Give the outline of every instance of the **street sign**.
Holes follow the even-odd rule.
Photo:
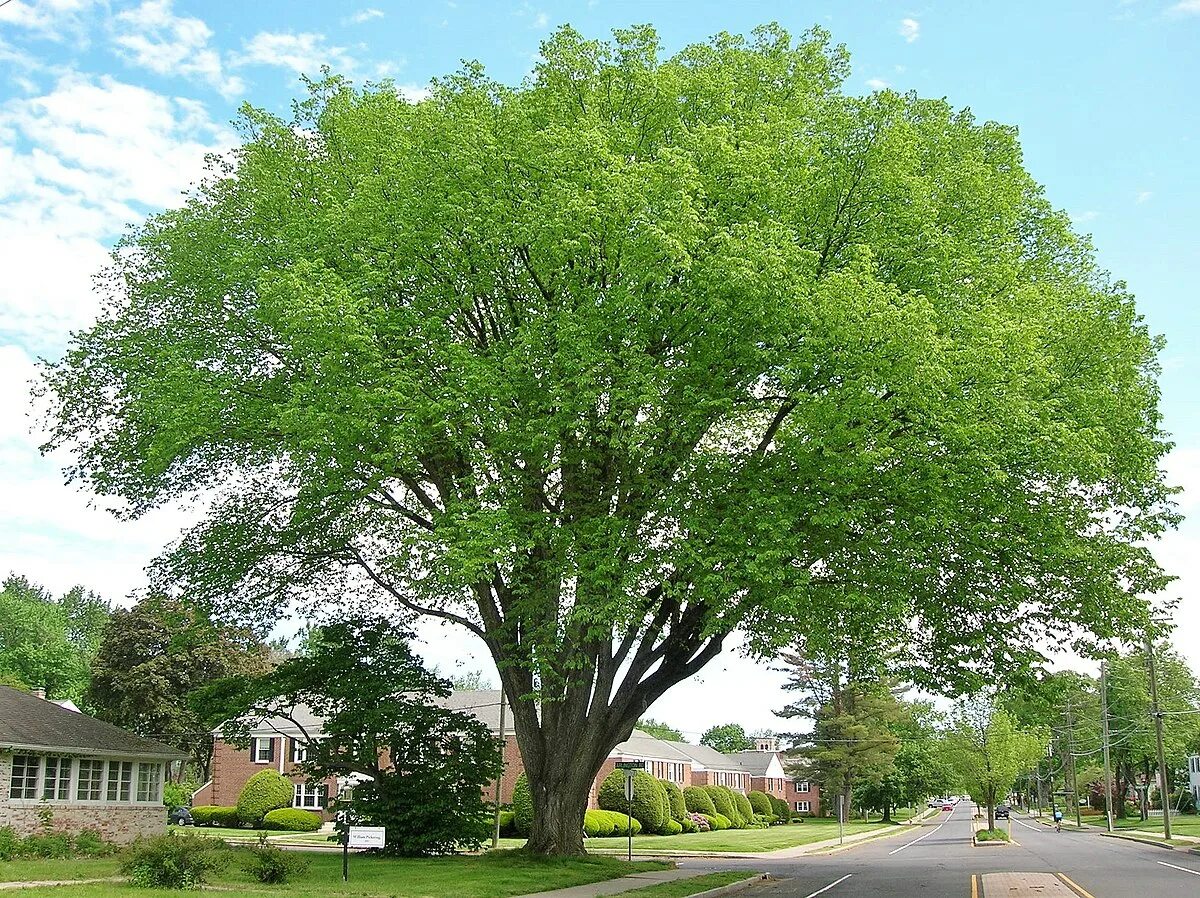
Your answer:
[[[627,770],[625,771],[638,770],[645,770],[645,762],[641,760],[627,760],[625,761],[619,761],[615,762],[616,769]]]
[[[347,846],[353,848],[384,848],[386,827],[350,826]]]
[[[626,775],[624,782],[624,789],[625,797],[628,802],[632,802],[634,795],[634,776]]]

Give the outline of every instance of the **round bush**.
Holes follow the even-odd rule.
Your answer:
[[[604,837],[612,835],[616,828],[616,824],[609,811],[588,809],[585,813],[584,822],[584,832],[590,838]]]
[[[321,816],[310,811],[296,808],[284,808],[270,811],[263,817],[263,828],[270,830],[289,830],[307,832],[313,832],[319,829],[322,824]]]
[[[698,832],[698,827],[691,815],[687,815],[680,821],[683,833],[688,833]]]
[[[273,810],[290,807],[294,797],[294,784],[275,770],[264,770],[252,775],[243,788],[236,803],[238,819],[244,824],[258,827],[267,813]]]
[[[501,810],[499,816],[500,832],[502,836],[507,836],[515,834],[515,812],[508,810]]]
[[[177,889],[197,889],[207,881],[210,875],[226,866],[231,853],[225,843],[218,839],[185,834],[169,833],[149,838],[139,839],[126,849],[119,870],[130,878],[131,884],[147,887]]]
[[[667,780],[660,780],[668,801],[668,808],[669,816],[677,820],[681,820],[688,814],[682,791],[680,787],[675,783]]]
[[[698,813],[710,816],[718,812],[711,797],[703,787],[689,786],[682,790],[686,810],[690,813]]]
[[[663,835],[677,835],[683,831],[683,826],[681,822],[673,818],[668,818],[665,823]]]
[[[740,792],[732,791],[732,799],[734,802],[735,808],[745,823],[753,822],[756,813],[747,796]]]
[[[710,797],[715,809],[714,813],[722,815],[727,819],[731,819],[735,813],[733,805],[728,796],[721,787],[713,785],[709,785],[702,787]]]
[[[726,786],[716,786],[715,789],[719,790],[725,797],[729,805],[731,813],[727,813],[718,805],[718,812],[723,814],[729,818],[731,823],[731,827],[737,829],[743,828],[745,823],[738,805],[736,798],[736,793],[730,788]]]
[[[748,793],[747,798],[755,813],[761,815],[773,817],[775,814],[771,800],[771,796],[764,792],[759,790],[753,790]]]
[[[768,795],[774,816],[780,823],[790,823],[792,814],[791,816],[790,808],[787,802],[774,796]]]
[[[720,814],[715,814],[711,815],[703,815],[708,825],[709,829],[713,831],[729,829],[729,819]]]
[[[526,776],[522,772],[514,786],[513,797],[514,827],[516,832],[519,836],[526,837],[530,836],[533,819],[533,806],[531,790]]]
[[[644,771],[635,771],[633,779],[634,793],[632,804],[632,815],[647,833],[662,833],[665,820],[669,818],[666,795],[659,781]],[[600,808],[624,813],[631,805],[625,798],[624,787],[625,773],[615,769],[604,781],[599,791],[598,802]]]

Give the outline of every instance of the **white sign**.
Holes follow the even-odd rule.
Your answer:
[[[625,797],[627,801],[632,801],[634,794],[634,779],[632,775],[632,771],[628,771],[625,777],[624,786]]]
[[[349,826],[348,848],[385,848],[385,827],[375,827]]]

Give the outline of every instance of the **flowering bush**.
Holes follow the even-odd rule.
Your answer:
[[[705,832],[710,830],[707,816],[700,813],[689,813],[688,817],[696,827],[696,831]]]

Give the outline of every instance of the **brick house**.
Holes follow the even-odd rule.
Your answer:
[[[636,729],[627,740],[617,745],[602,765],[590,789],[588,807],[596,808],[598,789],[620,760],[642,760],[651,775],[677,783],[681,788],[691,785],[726,785],[742,793],[759,788],[786,800],[795,809],[798,799],[809,802],[807,813],[816,813],[816,790],[797,799],[789,791],[792,781],[788,779],[773,743],[736,755],[725,755],[707,746],[661,740]],[[320,734],[321,721],[301,707],[295,713],[296,722],[276,718],[257,721],[251,729],[252,743],[248,748],[225,743],[218,729],[215,733],[212,779],[193,795],[193,804],[234,805],[244,783],[259,769],[276,769],[295,783],[294,806],[323,812],[327,798],[337,794],[339,784],[333,778],[321,783],[307,782],[295,765],[302,757],[304,742]],[[523,773],[523,764],[512,725],[512,711],[505,703],[503,732],[501,726],[501,690],[457,690],[442,702],[448,708],[473,714],[503,743],[504,770],[500,782],[500,804],[510,804],[517,779]],[[496,795],[494,782],[484,789],[489,800]]]
[[[12,827],[20,836],[41,832],[47,813],[51,830],[73,832],[91,829],[110,842],[127,843],[138,837],[165,832],[166,818],[162,789],[171,762],[186,760],[187,755],[165,744],[150,740],[27,692],[0,685],[0,827]]]

